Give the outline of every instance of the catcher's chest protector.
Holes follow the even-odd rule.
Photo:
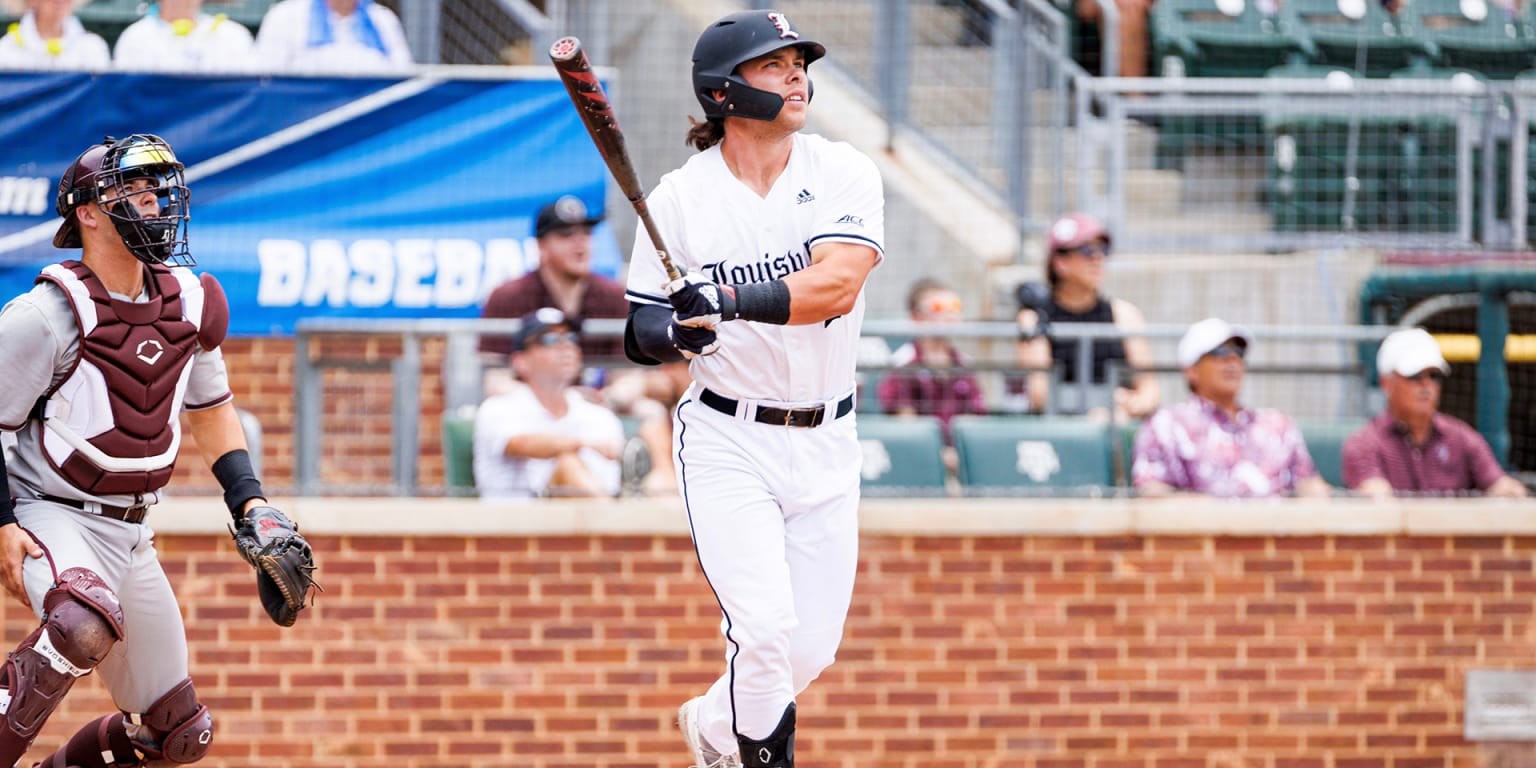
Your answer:
[[[51,466],[72,485],[94,495],[139,494],[157,490],[169,481],[180,442],[179,416],[203,317],[203,289],[198,279],[186,268],[149,267],[146,288],[151,298],[143,304],[113,299],[99,279],[82,262],[68,261],[45,268],[39,278],[59,285],[69,298],[81,335],[78,360],[66,379],[41,404],[44,451]]]

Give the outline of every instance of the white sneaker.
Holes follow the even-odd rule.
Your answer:
[[[740,768],[741,763],[735,754],[723,755],[710,746],[698,730],[696,711],[702,699],[697,697],[684,703],[678,710],[678,726],[694,759],[696,768]]]

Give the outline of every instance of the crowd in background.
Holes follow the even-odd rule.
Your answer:
[[[205,12],[202,0],[158,0],[149,4],[142,18],[127,26],[112,47],[100,36],[86,29],[76,14],[85,3],[78,0],[10,0],[4,11],[18,18],[0,39],[0,70],[99,70],[111,67],[127,71],[202,73],[255,71],[324,74],[385,74],[410,69],[414,64],[400,20],[394,12],[372,0],[280,0],[268,8],[256,34],[225,14]]]

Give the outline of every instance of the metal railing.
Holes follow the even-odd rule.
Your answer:
[[[514,319],[356,320],[316,318],[299,322],[296,336],[294,458],[296,491],[305,495],[325,494],[328,487],[320,476],[325,407],[322,373],[329,368],[343,368],[388,371],[391,379],[390,488],[396,496],[421,495],[418,466],[422,414],[419,403],[423,364],[422,343],[430,337],[446,339],[442,367],[444,412],[452,412],[461,406],[479,404],[483,367],[475,346],[479,333],[514,333],[520,323]],[[973,366],[977,371],[1027,373],[1009,362],[1019,329],[1011,322],[978,321],[944,325],[944,335],[960,343],[973,343],[996,351]],[[1377,341],[1393,329],[1386,326],[1271,326],[1248,326],[1256,340],[1342,344]],[[1298,354],[1298,359],[1251,366],[1250,373],[1332,375],[1348,382],[1352,392],[1343,398],[1352,414],[1359,415],[1365,406],[1363,368],[1352,361],[1329,366],[1316,361],[1312,355]],[[386,359],[325,358],[313,355],[316,340],[327,335],[389,336],[399,339],[399,351]],[[1125,337],[1126,333],[1107,323],[1057,323],[1050,327],[1052,337],[1077,339],[1080,361],[1089,361],[1094,340]],[[933,326],[905,320],[868,320],[863,327],[864,336],[903,339],[933,332]],[[1133,335],[1164,342],[1177,339],[1188,329],[1185,325],[1153,324]],[[624,321],[595,319],[584,322],[583,332],[596,337],[622,334]],[[1052,381],[1056,387],[1091,387],[1087,369],[1079,369],[1076,384]],[[1168,373],[1178,369],[1163,365],[1153,370]],[[877,371],[887,367],[873,364],[860,370]]]

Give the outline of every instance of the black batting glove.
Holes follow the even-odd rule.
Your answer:
[[[718,350],[719,342],[716,332],[712,327],[695,326],[683,324],[675,312],[667,330],[667,340],[687,358],[712,354]]]
[[[674,319],[678,324],[691,327],[715,327],[719,322],[735,319],[737,315],[735,295],[731,287],[718,284],[697,273],[691,273],[667,284],[668,299],[675,312]]]

